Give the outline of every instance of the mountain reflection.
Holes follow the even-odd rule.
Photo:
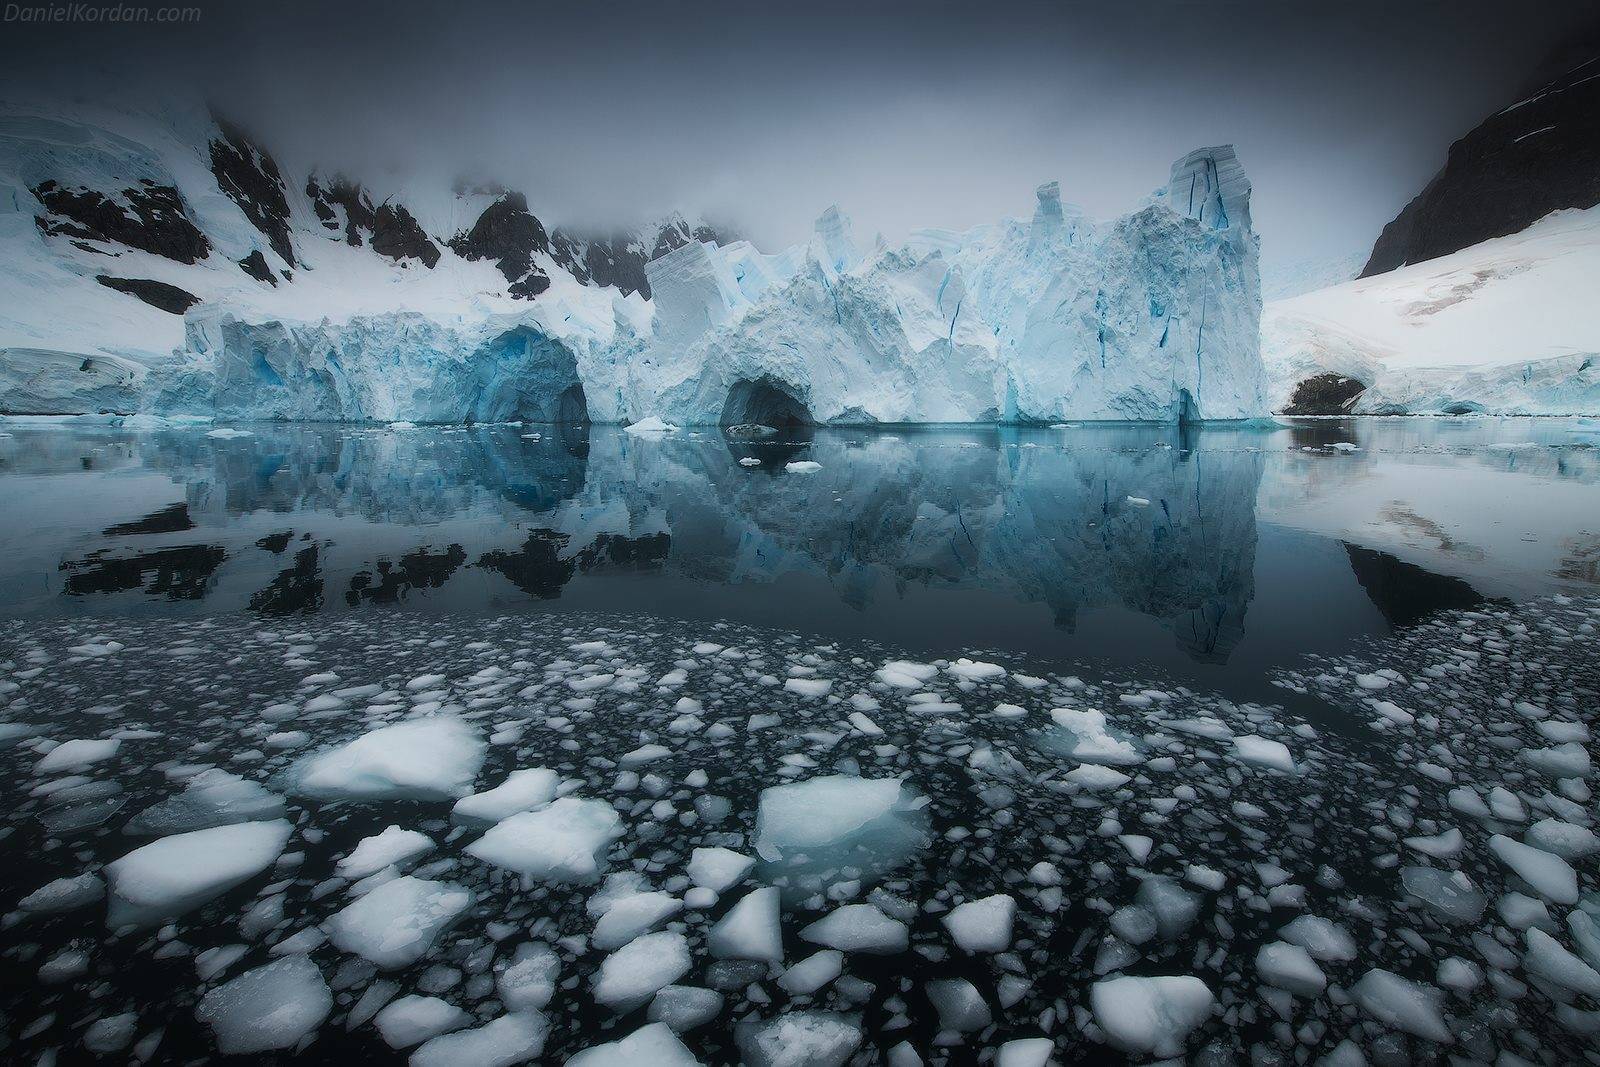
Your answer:
[[[822,430],[774,439],[739,440],[714,432],[644,440],[610,428],[501,427],[364,431],[327,427],[265,426],[246,437],[220,441],[190,430],[108,437],[99,450],[118,454],[118,469],[162,473],[175,499],[148,499],[119,521],[85,533],[62,563],[61,595],[207,599],[211,608],[245,607],[269,614],[346,610],[377,604],[464,607],[561,598],[577,577],[662,575],[698,583],[757,587],[796,577],[825,584],[843,610],[860,609],[915,588],[985,591],[1018,603],[1045,605],[1059,628],[1073,629],[1084,611],[1115,605],[1158,620],[1193,658],[1222,661],[1240,638],[1253,589],[1262,452],[1242,433],[1125,427],[1026,432],[999,428],[868,432]],[[821,464],[813,474],[787,470],[799,458]],[[67,457],[40,456],[39,465],[61,471]]]

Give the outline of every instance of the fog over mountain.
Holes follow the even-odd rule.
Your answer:
[[[1058,177],[1065,198],[1100,216],[1128,210],[1170,161],[1196,144],[1235,143],[1256,184],[1254,213],[1268,274],[1287,264],[1340,257],[1365,247],[1438,168],[1448,145],[1515,89],[1543,52],[1585,14],[1585,4],[1298,5],[1146,3],[1109,11],[1036,4],[805,5],[609,4],[603,20],[587,7],[511,3],[330,5],[292,2],[267,6],[202,4],[198,23],[178,25],[9,24],[0,42],[0,93],[156,99],[201,90],[273,148],[280,160],[363,173],[412,170],[441,181],[479,177],[526,190],[542,216],[561,222],[615,225],[643,221],[680,207],[730,222],[768,249],[804,239],[820,210],[837,201],[865,238],[880,230],[893,242],[919,226],[965,227],[1007,214],[1028,215],[1037,183]]]

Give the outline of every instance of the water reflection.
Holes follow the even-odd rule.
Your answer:
[[[1556,558],[1544,569],[1555,583],[1583,576],[1596,530],[1576,516],[1598,502],[1596,450],[1557,428],[1357,423],[1317,420],[1274,432],[1144,427],[785,432],[757,439],[712,432],[646,440],[601,426],[381,429],[256,425],[250,437],[211,439],[201,429],[134,433],[107,427],[20,427],[0,441],[0,479],[17,505],[0,518],[0,588],[14,612],[247,610],[282,615],[399,605],[438,610],[501,609],[534,600],[587,608],[704,604],[713,618],[736,614],[730,602],[799,628],[830,632],[846,616],[937,611],[1006,626],[1023,616],[1090,642],[1109,620],[1148,619],[1192,662],[1226,662],[1241,642],[1257,591],[1263,531],[1308,530],[1342,550],[1336,562],[1306,560],[1294,577],[1314,599],[1336,569],[1391,624],[1404,625],[1438,607],[1476,603],[1480,578],[1508,559],[1530,557],[1457,517],[1488,484],[1538,502]],[[797,458],[821,464],[814,474],[786,469]]]

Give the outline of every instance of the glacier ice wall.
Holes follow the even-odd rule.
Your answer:
[[[648,267],[657,294],[655,331],[638,355],[623,400],[628,413],[690,424],[718,423],[732,394],[758,382],[796,399],[818,423],[868,423],[996,421],[1246,419],[1266,412],[1258,339],[1260,315],[1258,243],[1249,223],[1249,187],[1231,147],[1193,152],[1174,164],[1169,183],[1134,214],[1100,225],[1063,206],[1055,184],[1042,187],[1032,223],[1009,221],[963,234],[925,233],[908,245],[861,259],[837,208],[824,215],[800,269],[750,304],[730,299],[712,271],[686,254]]]

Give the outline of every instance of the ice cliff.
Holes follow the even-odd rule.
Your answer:
[[[203,114],[55,113],[14,107],[0,130],[0,410],[35,412],[122,411],[261,419],[428,421],[633,421],[653,415],[678,424],[726,424],[1245,419],[1267,412],[1258,340],[1261,303],[1249,184],[1231,148],[1199,149],[1174,164],[1167,182],[1130,215],[1099,223],[1063,203],[1054,183],[1041,187],[1031,221],[1008,220],[962,233],[923,231],[902,247],[862,246],[837,207],[823,214],[809,243],[772,256],[683,218],[604,240],[544,227],[521,194],[489,186],[375,188],[274,157],[227,123]]]

